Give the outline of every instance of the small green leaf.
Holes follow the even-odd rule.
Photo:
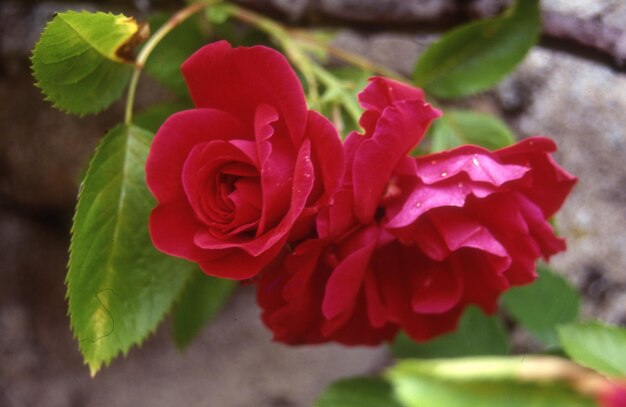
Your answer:
[[[189,345],[202,328],[216,313],[221,307],[230,297],[236,285],[235,281],[223,279],[207,276],[198,269],[188,282],[176,303],[173,310],[173,335],[175,342],[179,348],[183,349]]]
[[[386,375],[393,386],[396,397],[404,407],[462,407],[469,406],[492,407],[591,407],[597,405],[594,400],[579,394],[569,386],[566,377],[555,377],[548,381],[545,375],[537,374],[541,368],[550,368],[555,360],[545,359],[547,363],[533,357],[518,356],[509,358],[497,357],[429,360],[405,360],[390,369]],[[538,377],[533,380],[532,375]]]
[[[558,328],[558,333],[561,344],[568,356],[578,363],[601,373],[612,376],[626,376],[626,328],[607,325],[595,321],[568,324]]]
[[[56,15],[46,27],[33,52],[32,59],[32,67],[38,86],[55,107],[67,112],[81,115],[100,112],[121,96],[129,80],[133,70],[132,50],[136,45],[144,40],[147,35],[147,26],[138,24],[134,19],[121,15],[69,11]]]
[[[490,88],[502,79],[518,65],[533,45],[537,42],[541,27],[539,0],[517,0],[515,4],[499,17],[470,23],[462,26],[446,34],[424,52],[416,64],[413,75],[414,82],[436,97],[443,98],[457,98],[470,95]]]
[[[480,146],[491,150],[495,150],[509,145],[515,143],[515,138],[512,132],[504,122],[494,116],[487,114],[468,111],[454,110],[446,110],[441,118],[435,121],[429,130],[429,137],[431,137],[431,151],[436,152],[450,149],[465,144],[471,144]]]
[[[315,403],[313,407],[403,407],[394,399],[393,390],[390,384],[382,378],[376,377],[355,377],[338,381],[330,386]]]
[[[188,102],[175,101],[173,102],[166,102],[153,105],[137,114],[133,119],[134,124],[155,134],[167,118],[177,112],[193,108],[192,104]]]
[[[466,310],[456,331],[424,343],[416,343],[404,334],[400,334],[392,346],[392,350],[395,356],[401,358],[431,358],[488,355],[504,355],[508,353],[508,344],[501,322],[496,318],[486,316],[479,308],[472,306]]]
[[[148,59],[145,68],[146,72],[164,86],[182,96],[188,96],[186,84],[181,72],[181,64],[197,50],[207,43],[199,27],[199,22],[197,18],[189,18],[177,26],[164,38],[159,43],[155,48]],[[168,20],[169,16],[162,14],[150,19],[150,25],[156,30]]]
[[[372,76],[371,72],[366,71],[352,67],[339,67],[323,71],[319,74],[330,76],[324,83],[324,89],[321,99],[321,112],[335,124],[341,137],[344,138],[352,131],[360,131],[359,121],[362,111],[358,103],[357,95],[362,89],[366,87],[368,78]]]
[[[106,135],[91,161],[82,185],[73,225],[68,274],[66,280],[71,324],[81,352],[93,375],[119,353],[126,354],[132,345],[141,343],[146,336],[153,332],[183,288],[195,265],[160,253],[152,245],[148,230],[148,217],[155,202],[146,185],[144,166],[152,137],[151,133],[134,126],[118,126]]]
[[[575,320],[578,315],[580,306],[580,296],[572,286],[561,276],[553,272],[547,266],[538,266],[539,279],[528,286],[512,288],[502,296],[502,303],[509,314],[538,339],[550,347],[558,346],[558,340],[556,330],[557,325]]]

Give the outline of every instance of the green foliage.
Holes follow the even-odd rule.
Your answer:
[[[178,347],[182,349],[189,345],[202,328],[215,314],[230,297],[236,285],[235,281],[212,277],[206,275],[198,270],[188,282],[176,303],[173,312],[173,337]]]
[[[141,42],[146,34],[144,27],[139,25],[134,19],[121,15],[69,11],[57,14],[45,29],[33,52],[32,59],[32,67],[38,86],[55,107],[67,112],[81,115],[100,112],[121,96],[129,80],[133,70],[132,50],[137,43]]]
[[[177,26],[164,38],[157,45],[146,62],[145,71],[163,85],[177,94],[184,96],[188,95],[187,88],[180,69],[183,62],[201,47],[207,43],[199,26],[199,19],[195,18],[190,18]],[[159,15],[149,20],[151,26],[155,31],[170,18],[166,15]]]
[[[404,334],[400,334],[392,346],[392,350],[395,356],[401,358],[429,358],[452,357],[486,355],[504,355],[508,353],[508,344],[501,322],[496,318],[486,316],[479,308],[472,306],[466,310],[456,331],[424,343],[416,343]]]
[[[550,347],[558,346],[558,340],[556,330],[557,325],[573,321],[578,316],[580,305],[580,296],[563,277],[553,272],[547,266],[538,266],[539,278],[532,284],[522,287],[513,288],[503,295],[502,302],[509,314],[538,339]]]
[[[490,88],[502,79],[518,65],[529,50],[537,41],[541,29],[539,4],[539,0],[517,0],[515,4],[501,16],[494,18],[467,24],[449,32],[425,51],[417,63],[413,75],[414,82],[436,97],[445,98],[457,98],[470,95]]]
[[[594,322],[582,322],[565,325],[558,328],[558,333],[561,344],[567,355],[579,364],[611,376],[626,376],[626,329],[622,327],[612,326],[593,321]]]
[[[578,394],[563,381],[547,383],[524,377],[523,372],[526,368],[523,357],[518,356],[506,358],[491,357],[487,358],[446,359],[425,361],[419,360],[405,360],[390,369],[387,376],[393,385],[397,399],[406,407],[462,407],[469,406],[492,407],[555,407],[590,407],[596,405],[594,401]],[[541,365],[537,364],[533,369],[538,369]]]
[[[344,138],[352,131],[359,131],[360,127],[358,121],[362,111],[358,103],[357,94],[363,90],[367,84],[367,79],[372,75],[371,72],[366,71],[356,68],[347,66],[324,71],[336,78],[336,81],[327,81],[320,101],[322,113],[332,121],[336,125],[341,137]]]
[[[390,384],[382,378],[374,377],[355,377],[338,381],[330,386],[315,403],[313,407],[402,407],[394,398],[392,388]]]
[[[480,146],[492,150],[504,147],[514,143],[515,139],[513,133],[503,121],[494,116],[487,114],[468,111],[456,110],[446,110],[441,118],[437,119],[432,125],[429,130],[429,135],[431,142],[431,151],[434,152],[442,151],[466,144],[471,144]]]
[[[71,324],[81,352],[93,375],[104,365],[121,352],[126,354],[132,345],[141,343],[146,336],[153,331],[170,308],[196,265],[160,253],[152,245],[148,230],[148,216],[155,203],[146,185],[144,166],[152,136],[148,131],[132,126],[117,126],[104,138],[91,161],[82,185],[73,225],[68,275],[66,280]]]

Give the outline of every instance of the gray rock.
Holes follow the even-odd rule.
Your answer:
[[[380,0],[376,1],[360,0],[319,0],[319,12],[336,18],[377,23],[386,23],[390,22],[399,23],[413,23],[421,21],[437,19],[444,17],[455,12],[457,8],[454,0]]]
[[[519,116],[517,124],[523,135],[542,134],[553,138],[559,146],[558,161],[571,172],[579,177],[579,182],[570,198],[557,218],[558,230],[568,239],[569,251],[554,257],[553,266],[564,273],[581,288],[585,288],[587,276],[592,268],[599,269],[601,276],[617,287],[626,287],[626,233],[626,196],[623,192],[626,187],[626,171],[622,164],[626,154],[626,119],[623,113],[626,108],[626,76],[613,72],[607,67],[562,53],[556,53],[541,49],[534,49],[511,80],[531,86],[532,101],[524,114]],[[586,313],[615,322],[625,322],[626,314],[616,311],[623,308],[617,295],[602,303],[587,302]]]

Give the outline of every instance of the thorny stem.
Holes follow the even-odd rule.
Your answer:
[[[206,1],[194,3],[182,9],[176,13],[151,36],[139,53],[136,59],[134,67],[134,71],[130,81],[127,97],[125,115],[125,124],[130,125],[132,122],[133,108],[138,80],[148,58],[154,49],[165,36],[177,26],[192,15],[204,9],[215,1]]]

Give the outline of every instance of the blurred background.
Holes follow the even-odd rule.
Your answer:
[[[71,9],[122,11],[141,20],[154,10],[176,10],[183,2],[139,0],[135,1],[67,2],[3,0],[0,4],[0,407],[31,406],[136,406],[307,407],[330,382],[340,377],[375,372],[390,362],[385,348],[347,348],[331,345],[291,348],[273,342],[259,320],[252,287],[243,287],[185,353],[178,352],[169,336],[169,320],[142,345],[91,379],[70,332],[66,310],[64,282],[71,220],[80,178],[98,139],[123,118],[122,102],[99,115],[80,118],[55,111],[34,86],[28,57],[44,26],[55,12]],[[456,105],[499,115],[522,137],[539,134],[553,138],[559,145],[558,161],[581,180],[557,219],[557,230],[568,239],[569,250],[552,259],[553,268],[566,276],[584,295],[583,314],[626,326],[626,23],[626,4],[620,0],[543,0],[544,34],[540,45],[532,50],[517,71],[494,89]],[[500,11],[507,1],[491,0],[248,0],[239,2],[286,22],[306,26],[328,25],[338,29],[334,44],[363,55],[408,75],[421,51],[442,32],[470,19],[492,15]],[[140,85],[139,104],[168,99],[168,94],[144,76]],[[515,352],[533,350],[533,340],[522,333],[514,333]]]

